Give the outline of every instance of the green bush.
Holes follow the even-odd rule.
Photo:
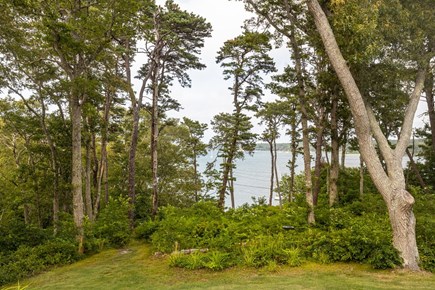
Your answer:
[[[173,207],[167,207],[162,210],[162,219],[159,223],[157,230],[152,234],[151,239],[154,247],[159,251],[168,253],[174,251],[176,242],[180,249],[201,248],[207,248],[220,249],[233,246],[234,241],[227,229],[227,220],[224,216],[224,213],[219,210],[216,205],[210,202],[200,202],[189,208],[182,209]]]
[[[93,230],[95,237],[100,242],[106,243],[107,246],[120,247],[124,246],[131,240],[131,233],[128,215],[129,204],[127,199],[120,197],[116,199],[110,199],[108,204],[101,210],[95,223]]]
[[[141,239],[147,241],[151,240],[151,237],[154,232],[158,229],[159,224],[157,221],[149,220],[148,221],[144,221],[140,223],[139,224],[135,229],[134,234],[136,239]]]
[[[14,252],[7,257],[3,257],[0,269],[0,285],[18,281],[18,280],[37,274],[51,266],[56,265],[68,264],[78,260],[77,245],[68,241],[60,240],[52,240],[35,247],[21,246]]]
[[[190,208],[178,209],[169,207],[164,210],[156,230],[152,235],[153,246],[159,251],[172,252],[177,242],[178,249],[195,248],[209,248],[211,253],[221,253],[212,258],[216,265],[227,265],[239,264],[251,267],[267,267],[267,265],[283,265],[298,266],[305,260],[313,260],[321,263],[338,262],[357,262],[370,264],[375,268],[391,268],[401,264],[399,255],[392,245],[392,232],[385,205],[380,195],[366,194],[360,199],[330,209],[325,203],[316,207],[316,226],[309,227],[306,222],[306,208],[301,201],[284,205],[282,209],[263,205],[245,205],[237,209],[222,212],[213,203],[200,203]],[[430,207],[416,208],[417,222],[417,240],[421,255],[422,268],[433,271],[435,263],[433,235],[435,226]],[[192,257],[176,257],[177,266],[189,268],[207,268],[207,264],[212,265],[209,255],[199,255]],[[422,197],[417,195],[416,199],[423,198],[429,203],[433,200],[426,196]],[[283,225],[293,226],[294,230],[285,231]],[[218,270],[221,266],[209,267]]]

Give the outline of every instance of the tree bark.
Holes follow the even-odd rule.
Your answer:
[[[432,146],[433,151],[435,154],[435,118],[434,97],[434,75],[431,73],[427,75],[427,76],[425,84],[425,91],[426,99],[428,110],[430,129],[431,130]]]
[[[290,38],[290,45],[293,51],[297,81],[299,101],[300,109],[302,114],[301,119],[303,139],[303,147],[304,169],[305,175],[306,195],[306,199],[308,206],[309,210],[307,220],[309,224],[315,224],[314,205],[312,187],[311,160],[309,138],[308,120],[308,116],[306,110],[306,96],[304,86],[303,74],[302,59],[300,48],[298,44],[296,39],[294,21],[292,21]],[[286,3],[288,7],[288,3],[286,2]]]
[[[341,148],[341,164],[340,166],[343,171],[346,167],[346,155],[347,140],[344,140],[342,145]]]
[[[82,165],[81,142],[81,109],[80,98],[77,96],[72,96],[70,102],[72,129],[72,184],[73,206],[73,211],[74,221],[77,231],[77,240],[79,244],[78,251],[79,253],[83,253],[84,249],[84,231],[83,227],[84,213],[83,203],[82,186]]]
[[[339,145],[338,134],[337,117],[338,103],[338,99],[336,95],[334,95],[332,100],[331,121],[331,165],[330,169],[329,190],[329,206],[333,206],[337,202],[338,198],[338,190],[337,183],[339,175]]]
[[[134,206],[136,198],[135,186],[136,184],[136,155],[138,143],[140,115],[140,112],[147,83],[151,76],[154,70],[154,66],[150,65],[149,71],[142,81],[141,88],[137,99],[133,88],[131,72],[130,45],[130,41],[127,39],[124,45],[127,51],[123,56],[124,66],[126,73],[126,80],[128,87],[128,93],[130,98],[132,111],[132,129],[130,143],[128,162],[128,191],[130,208],[129,206],[129,214],[130,226],[133,227],[134,215]],[[156,55],[157,45],[152,53],[152,58]],[[108,192],[106,189],[106,203],[108,199]],[[107,165],[106,168],[106,175],[107,171]],[[108,162],[106,158],[106,163]]]
[[[154,218],[157,214],[158,208],[158,150],[157,150],[159,130],[158,127],[158,107],[159,87],[158,83],[155,81],[153,87],[152,105],[151,124],[151,149],[152,183],[152,215]],[[158,68],[156,68],[156,72],[154,81],[157,80],[156,76],[158,73]]]
[[[99,210],[102,190],[102,186],[103,176],[106,177],[107,167],[108,163],[107,156],[108,130],[109,121],[110,115],[110,110],[112,99],[112,93],[109,88],[106,92],[104,110],[104,114],[101,135],[101,153],[100,164],[98,168],[97,178],[96,195],[94,202],[94,218],[95,220]],[[108,189],[105,193],[105,198],[104,200],[107,205],[109,197],[108,194]],[[107,185],[107,178],[105,178],[106,183]]]
[[[91,141],[88,137],[86,141],[85,173],[85,198],[86,214],[91,221],[92,221],[94,216],[93,214],[92,207],[91,186]]]
[[[233,168],[231,168],[230,171],[230,176],[229,183],[230,191],[231,203],[232,209],[235,209],[235,202],[234,187],[234,183]]]
[[[318,124],[316,130],[316,142],[315,147],[316,151],[315,158],[314,179],[314,186],[312,191],[313,193],[313,205],[317,207],[318,201],[318,196],[320,192],[321,183],[320,185],[320,183],[322,162],[321,163],[322,154],[323,134],[324,128],[323,126]]]
[[[294,193],[295,173],[296,164],[297,152],[298,143],[297,136],[297,131],[296,117],[292,119],[291,130],[291,150],[290,171],[290,187],[289,192],[290,190],[289,202],[293,202]]]
[[[272,206],[273,200],[274,179],[275,168],[274,163],[275,159],[274,158],[274,154],[272,142],[269,140],[268,142],[269,146],[269,150],[271,158],[271,166],[270,185],[269,202],[269,206]]]
[[[273,165],[275,174],[276,182],[276,187],[279,200],[279,205],[281,209],[282,207],[282,199],[280,186],[278,173],[277,162],[277,149],[276,142],[276,138],[275,135],[272,141],[273,143],[273,148],[274,154],[273,158],[274,160]]]
[[[412,130],[412,123],[425,80],[426,69],[419,69],[414,90],[410,97],[410,101],[406,110],[401,132],[395,150],[391,149],[376,120],[369,107],[365,106],[361,93],[342,55],[325,14],[316,0],[307,0],[308,8],[314,18],[315,23],[332,65],[342,85],[347,97],[355,123],[355,127],[361,154],[374,183],[386,202],[393,231],[393,245],[399,252],[403,260],[403,266],[408,269],[419,270],[418,262],[419,258],[415,234],[415,219],[412,209],[415,200],[410,193],[406,191],[402,163],[402,158],[408,145]],[[372,136],[374,136],[387,166],[387,172],[385,172],[375,149],[372,145]]]
[[[364,193],[364,161],[361,155],[360,156],[360,186],[359,184],[360,195],[361,197]]]

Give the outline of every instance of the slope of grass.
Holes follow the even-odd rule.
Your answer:
[[[343,264],[321,265],[308,263],[299,268],[279,267],[272,271],[264,269],[250,269],[237,267],[220,272],[213,272],[204,270],[194,271],[169,267],[165,259],[153,257],[149,245],[135,244],[125,249],[115,250],[108,250],[69,266],[58,268],[25,281],[21,281],[20,285],[28,285],[28,289],[198,289],[202,288],[213,289],[371,289],[435,289],[435,275],[427,273],[408,273],[401,271],[375,271],[366,266],[354,264]]]

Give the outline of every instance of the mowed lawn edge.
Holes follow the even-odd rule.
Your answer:
[[[278,266],[271,269],[267,268],[260,269],[241,267],[235,267],[223,271],[215,272],[208,270],[190,270],[170,267],[166,258],[154,257],[150,245],[134,243],[123,249],[114,249],[106,250],[73,264],[56,268],[24,281],[20,281],[20,286],[27,286],[27,289],[413,289],[435,289],[435,274],[424,272],[412,273],[401,270],[373,270],[367,265],[339,263],[329,264],[317,264],[308,262],[299,267]]]

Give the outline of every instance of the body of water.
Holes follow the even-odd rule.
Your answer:
[[[234,171],[234,176],[236,180],[234,183],[234,191],[236,207],[246,203],[250,204],[253,202],[252,197],[259,198],[264,196],[268,200],[270,188],[271,162],[270,152],[266,151],[255,151],[253,155],[245,155],[245,158],[241,160],[237,160],[236,167]],[[290,170],[287,166],[292,153],[283,151],[278,153],[277,160],[278,173],[279,177],[290,174]],[[209,154],[201,157],[198,161],[200,171],[204,171],[206,167],[207,162],[212,162],[216,157],[216,152],[209,152]],[[359,167],[360,163],[360,158],[359,154],[347,154],[345,160],[346,167]],[[296,172],[299,173],[303,171],[303,156],[298,154]],[[226,196],[226,206],[230,208],[231,204],[230,197]],[[219,166],[220,161],[216,160],[216,166]],[[408,162],[404,158],[404,166]],[[314,157],[312,160],[312,166],[314,166]],[[279,203],[275,199],[274,203]]]

